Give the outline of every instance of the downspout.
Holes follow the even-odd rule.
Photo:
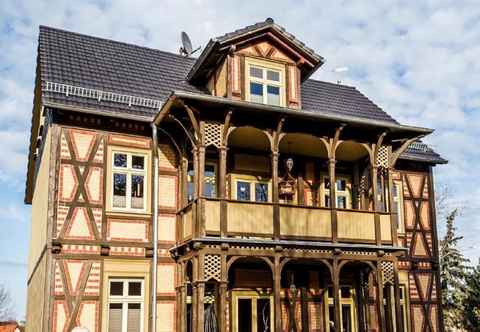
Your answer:
[[[159,170],[158,159],[158,148],[157,125],[154,123],[151,124],[152,130],[153,154],[153,191],[152,195],[153,209],[153,216],[152,220],[153,224],[153,233],[152,237],[153,245],[152,272],[152,323],[151,321],[152,332],[156,332],[157,304],[157,271],[158,249],[158,174]]]

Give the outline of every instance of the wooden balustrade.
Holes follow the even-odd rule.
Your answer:
[[[226,237],[257,238],[274,239],[275,205],[279,210],[280,239],[291,240],[302,240],[325,241],[332,242],[335,238],[338,242],[349,243],[357,243],[374,244],[380,242],[384,244],[393,244],[393,238],[390,213],[386,213],[348,209],[334,209],[336,228],[333,227],[332,213],[330,208],[312,207],[282,204],[250,202],[231,200],[206,198],[202,197],[192,202],[178,212],[180,225],[179,238],[180,242],[203,235],[219,237],[222,233],[222,226]],[[376,216],[380,221],[380,238],[378,242],[375,222]],[[226,205],[224,214],[222,210],[222,204]],[[221,221],[222,213],[226,219]]]

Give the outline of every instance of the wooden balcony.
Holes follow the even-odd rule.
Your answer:
[[[391,213],[363,211],[348,209],[337,209],[280,204],[251,202],[202,198],[193,201],[178,212],[178,244],[192,239],[204,237],[235,238],[263,240],[276,240],[309,241],[338,243],[390,245],[395,244],[396,231],[392,225]]]

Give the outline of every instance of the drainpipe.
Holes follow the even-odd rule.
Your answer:
[[[157,304],[157,267],[158,245],[158,174],[159,170],[158,159],[158,148],[157,127],[155,123],[151,123],[152,129],[153,153],[153,190],[152,194],[153,208],[153,239],[152,237],[153,245],[152,272],[152,323],[151,321],[152,332],[156,332]]]

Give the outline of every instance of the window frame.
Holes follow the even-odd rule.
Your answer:
[[[148,204],[149,188],[150,190],[149,181],[149,173],[150,162],[149,154],[145,152],[135,150],[118,148],[111,148],[110,156],[109,173],[110,184],[109,193],[110,193],[109,204],[110,209],[115,212],[145,213],[149,210]],[[114,207],[114,178],[115,174],[126,174],[126,203],[125,207]],[[143,184],[143,208],[132,208],[131,194],[132,192],[132,175],[142,175],[144,179]],[[126,168],[115,166],[115,154],[125,154],[127,157],[127,164]],[[144,166],[143,170],[134,169],[132,166],[132,160],[133,156],[140,156],[144,158]]]
[[[396,189],[397,193],[396,197],[394,194],[393,187],[391,192],[392,198],[392,202],[397,204],[398,210],[396,211],[393,210],[393,206],[390,207],[389,212],[396,214],[397,230],[397,234],[404,235],[406,231],[405,227],[404,212],[403,186],[403,182],[400,180],[393,180],[392,184]]]
[[[335,199],[338,204],[338,197],[346,197],[346,208],[339,208],[337,203],[336,206],[337,209],[352,209],[352,198],[351,196],[352,190],[351,191],[352,186],[351,177],[347,175],[339,174],[335,176],[335,195],[336,195]],[[326,196],[330,196],[330,191],[325,185],[325,180],[329,180],[329,176],[324,173],[321,177],[322,181],[320,187],[320,202],[322,207],[329,208],[331,205],[327,205]],[[341,180],[345,181],[345,190],[337,190],[337,180]]]
[[[356,293],[355,288],[350,285],[346,284],[341,284],[339,288],[339,296],[341,308],[344,305],[349,305],[351,309],[350,316],[353,332],[358,331],[357,318],[357,312]],[[329,284],[326,289],[324,293],[324,301],[327,305],[324,306],[324,313],[326,329],[327,332],[331,331],[329,321],[330,323],[331,319],[329,312],[330,307],[334,305],[334,298],[330,296],[328,289],[332,287],[332,294],[333,292],[333,285]],[[342,297],[342,288],[349,288],[350,294],[350,298]],[[340,310],[340,331],[343,330],[343,312],[344,311]]]
[[[281,107],[285,107],[286,103],[286,69],[285,65],[274,61],[263,60],[247,57],[245,59],[245,100],[256,104],[258,102],[252,101],[250,89],[250,82],[261,84],[263,93],[263,100],[262,104]],[[279,88],[279,104],[277,105],[268,103],[268,86],[274,86]],[[262,69],[262,78],[255,77],[250,75],[250,67],[254,67]],[[268,80],[267,75],[268,70],[274,71],[279,73],[279,81]]]
[[[234,176],[232,183],[231,194],[232,199],[238,201],[242,202],[265,203],[272,203],[271,181],[267,180],[259,180],[255,177],[239,176]],[[237,194],[237,182],[244,182],[249,183],[250,189],[250,200],[239,200]],[[256,200],[256,184],[263,184],[267,185],[267,201],[265,202]]]
[[[140,331],[143,331],[144,327],[145,299],[145,280],[142,278],[121,278],[112,277],[108,278],[107,297],[107,330],[108,332],[110,321],[110,304],[122,304],[122,321],[121,326],[122,332],[127,332],[128,326],[128,304],[133,303],[140,303]],[[132,296],[128,295],[128,288],[129,282],[141,282],[141,295],[137,296]],[[111,286],[112,282],[123,282],[123,294],[125,295],[119,296],[110,294]]]

